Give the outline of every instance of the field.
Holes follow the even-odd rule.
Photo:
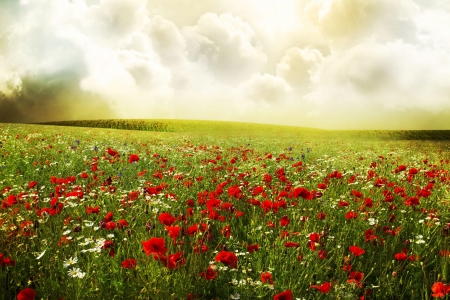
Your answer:
[[[414,299],[449,298],[450,224],[450,133],[446,131],[327,131],[307,128],[218,122],[146,120],[104,120],[44,125],[0,124],[0,299],[385,299]]]

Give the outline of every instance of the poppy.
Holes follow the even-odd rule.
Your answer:
[[[431,289],[433,293],[432,296],[435,297],[445,297],[449,292],[450,294],[450,285],[445,285],[441,282],[436,282],[432,285]]]
[[[293,296],[291,290],[287,290],[275,295],[274,294],[273,300],[293,300]]]
[[[271,272],[262,272],[260,277],[261,281],[261,282],[266,283],[266,282],[272,285],[273,285],[273,280]]]
[[[129,159],[129,163],[131,163],[139,161],[139,159],[140,159],[138,155],[134,154],[130,154]]]
[[[407,259],[408,257],[408,255],[403,252],[401,252],[396,254],[395,253],[394,258],[398,261],[403,261]]]
[[[252,244],[247,246],[247,250],[249,253],[253,253],[254,251],[258,251],[259,249],[259,244]]]
[[[36,296],[36,294],[34,290],[30,288],[25,288],[18,293],[17,298],[19,300],[34,300]]]
[[[288,248],[295,247],[300,247],[300,245],[298,243],[289,241],[287,242],[285,242],[284,246]]]
[[[136,263],[137,264],[135,259],[133,258],[128,258],[130,259],[125,259],[122,263],[122,268],[130,269],[134,269],[136,267]]]
[[[237,267],[237,260],[238,262],[237,256],[232,252],[230,252],[223,250],[216,255],[215,260],[217,262],[221,262],[224,264],[228,265],[233,268],[236,269]]]
[[[316,289],[322,293],[324,294],[329,292],[331,288],[331,284],[328,282],[324,282],[323,284],[319,286],[317,285],[311,285],[310,288],[312,289]]]
[[[165,212],[162,212],[158,217],[160,223],[164,225],[171,226],[176,220],[176,218],[169,213]]]
[[[208,266],[207,270],[204,272],[202,272],[198,275],[201,277],[205,278],[207,280],[212,280],[218,276],[218,272],[213,268],[214,267]]]
[[[361,248],[357,246],[350,246],[349,249],[355,257],[358,256],[359,256],[365,253],[365,252],[366,251]]]
[[[165,245],[165,241],[163,238],[159,238],[153,237],[146,241],[141,242],[143,246],[143,250],[144,250],[147,256],[150,255],[162,255],[166,253],[167,249]]]

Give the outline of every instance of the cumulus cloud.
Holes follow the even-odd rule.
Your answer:
[[[261,1],[257,0],[169,0],[165,1],[147,0],[6,0],[0,2],[0,121],[36,121],[114,117],[133,118],[162,118],[166,117],[249,121],[332,128],[375,128],[379,127],[442,128],[450,126],[447,120],[450,109],[450,34],[442,28],[450,27],[450,6],[447,0],[300,0]]]
[[[284,81],[284,79],[267,74],[255,73],[257,74],[252,74],[250,78],[239,86],[248,99],[250,99],[256,102],[260,102],[272,104],[280,102],[285,98],[286,93],[287,93],[293,89]]]
[[[294,47],[286,51],[285,55],[281,59],[281,60],[276,66],[276,75],[283,78],[292,86],[301,87],[309,86],[311,82],[310,80],[323,61],[323,57],[320,51],[313,49],[302,49]]]
[[[245,79],[251,74],[262,70],[267,60],[267,56],[263,51],[254,30],[245,22],[239,18],[228,14],[218,14],[208,13],[201,16],[196,25],[185,29],[185,33],[187,37],[189,57],[190,61],[200,61],[208,66],[213,73],[222,80],[232,84],[236,84]]]

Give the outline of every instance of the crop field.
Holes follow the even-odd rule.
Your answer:
[[[104,120],[54,123],[50,125],[0,124],[0,299],[328,299],[415,299],[450,298],[450,131],[329,131],[314,129],[239,123],[187,121]]]

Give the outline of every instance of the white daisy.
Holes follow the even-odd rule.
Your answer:
[[[74,257],[72,259],[72,257],[68,259],[66,261],[65,260],[63,264],[64,268],[66,268],[77,263],[78,260],[76,256]]]
[[[87,274],[85,273],[80,271],[82,270],[78,268],[74,268],[68,271],[68,275],[74,278],[79,277],[77,278],[82,278]]]

